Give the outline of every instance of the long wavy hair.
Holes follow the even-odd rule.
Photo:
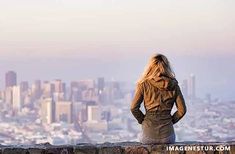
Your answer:
[[[144,81],[152,79],[160,76],[163,75],[173,79],[175,78],[175,74],[171,67],[170,63],[166,57],[167,56],[165,56],[161,54],[155,54],[150,58],[149,62],[145,68],[145,69],[142,75],[138,81],[136,82],[139,83],[143,83]]]

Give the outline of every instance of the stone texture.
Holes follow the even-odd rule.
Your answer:
[[[54,146],[49,144],[49,143],[33,145],[20,145],[6,146],[0,145],[0,154],[235,154],[235,141],[230,141],[232,142],[210,142],[212,143],[204,142],[185,142],[172,144],[168,145],[164,144],[158,144],[144,145],[140,143],[136,142],[129,142],[113,143],[109,143],[97,144],[95,145],[86,143],[74,145],[68,145]],[[230,146],[230,151],[205,151],[207,150],[193,151],[182,150],[172,151],[167,151],[167,147],[172,146],[178,147],[191,146],[211,146],[214,148],[220,145],[226,146]]]

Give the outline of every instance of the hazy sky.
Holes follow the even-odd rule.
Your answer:
[[[38,78],[45,79],[62,78],[68,81],[82,78],[104,76],[108,79],[114,78],[118,80],[134,81],[138,78],[144,67],[150,55],[156,52],[160,52],[166,54],[172,63],[179,79],[181,80],[188,77],[190,73],[196,74],[197,80],[197,90],[202,95],[207,92],[210,92],[216,96],[226,99],[234,99],[235,88],[232,86],[235,75],[235,4],[235,0],[116,0],[24,0],[0,0],[0,83],[3,87],[4,78],[4,74],[7,70],[12,69],[18,72],[19,80],[33,80]]]

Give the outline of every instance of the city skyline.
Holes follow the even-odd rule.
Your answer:
[[[59,78],[67,82],[75,80],[80,80],[89,78],[93,79],[102,76],[109,80],[126,81],[135,84],[142,73],[148,61],[151,54],[140,57],[133,56],[129,57],[121,56],[123,60],[116,60],[93,58],[86,58],[82,59],[72,58],[57,58],[39,59],[41,58],[14,60],[10,59],[6,60],[2,60],[0,67],[0,89],[3,89],[5,72],[9,70],[15,70],[18,74],[18,80],[22,81],[26,80],[32,82],[37,79],[46,80],[51,80]],[[177,80],[182,81],[187,78],[192,73],[197,76],[197,85],[196,90],[200,97],[204,97],[206,93],[211,93],[213,98],[219,98],[223,100],[233,100],[235,99],[234,95],[235,87],[230,86],[235,76],[234,68],[235,66],[235,56],[229,56],[231,55],[223,56],[211,55],[210,57],[202,56],[195,57],[189,56],[184,57],[176,55],[167,55],[175,71]],[[200,59],[200,64],[197,60]]]
[[[14,70],[10,70],[5,73],[5,86],[0,92],[3,92],[8,90],[9,88],[13,88],[13,92],[15,87],[20,87],[20,91],[27,91],[31,87],[33,91],[37,91],[38,90],[43,89],[42,86],[43,85],[47,88],[46,92],[50,86],[48,88],[48,84],[54,84],[55,93],[56,92],[60,93],[66,91],[68,87],[69,88],[77,87],[80,83],[78,82],[83,82],[85,81],[89,83],[87,87],[93,87],[96,83],[98,93],[102,92],[104,89],[106,83],[107,85],[107,82],[121,82],[126,84],[129,85],[131,84],[131,86],[132,87],[126,86],[129,87],[129,90],[133,90],[136,85],[132,83],[128,83],[126,81],[112,80],[108,80],[103,77],[96,77],[96,79],[92,78],[82,79],[73,80],[68,83],[64,81],[63,80],[63,79],[56,78],[52,80],[44,80],[38,79],[33,81],[29,81],[25,80],[19,81],[18,80],[17,72],[13,71]],[[182,81],[179,82],[179,86],[180,86],[182,91],[186,98],[194,99],[198,98],[196,96],[196,77],[194,74],[190,74],[190,76]],[[40,93],[36,95],[36,98],[40,98],[41,93]]]
[[[138,141],[141,125],[137,125],[137,121],[131,115],[129,106],[133,98],[135,91],[134,85],[130,85],[119,81],[111,81],[101,77],[94,79],[77,80],[66,83],[62,80],[58,78],[50,81],[36,80],[32,83],[25,81],[21,82],[17,81],[17,73],[13,71],[7,71],[5,77],[5,89],[0,91],[0,121],[1,119],[0,128],[1,132],[0,139],[3,145],[16,144],[38,144],[48,142],[54,145],[62,144],[93,143],[129,141]],[[234,138],[233,131],[228,134],[228,130],[234,130],[234,116],[231,111],[233,111],[235,101],[223,101],[213,98],[210,94],[206,94],[206,98],[200,98],[197,94],[196,88],[197,86],[197,76],[192,74],[179,85],[183,94],[187,107],[188,114],[175,129],[177,136],[176,141],[183,141],[191,140],[200,141],[228,141]],[[177,106],[174,103],[171,115],[176,111]],[[199,119],[204,120],[203,125],[200,121],[195,123],[195,119]],[[214,107],[227,103],[223,108]]]

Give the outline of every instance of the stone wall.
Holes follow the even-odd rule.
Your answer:
[[[207,142],[209,143],[201,142],[181,142],[173,144],[162,144],[142,145],[141,143],[135,142],[110,143],[98,144],[94,145],[90,144],[66,145],[56,146],[51,145],[47,143],[43,144],[35,145],[24,145],[6,146],[0,145],[0,154],[169,154],[215,154],[235,154],[235,140],[230,142]]]

